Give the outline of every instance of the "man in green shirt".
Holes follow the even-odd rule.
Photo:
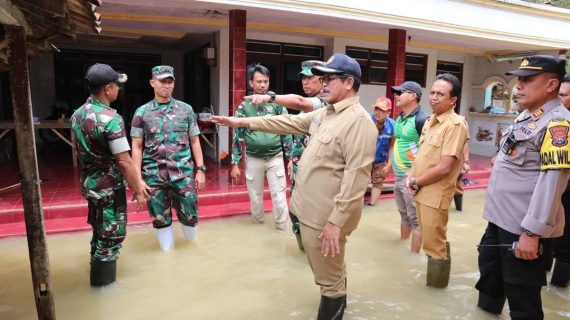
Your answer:
[[[258,223],[264,223],[264,209],[263,205],[264,179],[266,174],[271,195],[274,220],[276,229],[284,232],[287,228],[288,209],[286,195],[286,178],[283,155],[283,149],[287,150],[286,155],[290,159],[289,151],[291,150],[292,140],[291,135],[280,135],[251,130],[247,128],[235,128],[232,143],[232,168],[231,175],[233,180],[237,181],[241,175],[239,165],[242,160],[242,144],[245,144],[246,154],[245,177],[250,200],[250,205],[252,218]],[[236,110],[235,117],[250,117],[279,115],[287,113],[287,108],[272,102],[254,105],[247,98]],[[269,93],[274,97],[274,93],[268,92],[270,72],[266,67],[258,64],[251,68],[249,83],[255,94],[264,94]]]
[[[395,131],[394,132],[395,141],[391,158],[392,167],[396,177],[394,192],[398,209],[401,216],[401,240],[406,240],[412,235],[411,251],[418,254],[421,247],[422,239],[416,212],[416,206],[414,197],[408,191],[406,187],[406,179],[411,169],[419,148],[419,142],[420,134],[427,116],[421,109],[419,102],[422,95],[421,86],[415,82],[411,81],[406,81],[400,85],[390,88],[395,95],[394,100],[397,107],[402,110],[396,119]]]

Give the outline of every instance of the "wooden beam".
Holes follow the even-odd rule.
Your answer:
[[[31,30],[29,26],[26,21],[25,17],[21,10],[9,0],[0,0],[0,24],[19,26],[24,27],[26,34],[31,34]]]
[[[8,55],[10,83],[14,118],[16,125],[15,129],[19,168],[20,168],[22,197],[23,202],[33,286],[38,317],[41,320],[50,320],[55,319],[55,310],[50,275],[50,270],[44,226],[41,198],[40,183],[36,153],[34,128],[32,120],[32,112],[28,64],[26,49],[25,33],[22,27],[5,26],[6,36],[8,43]]]

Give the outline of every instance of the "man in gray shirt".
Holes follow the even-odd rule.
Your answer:
[[[541,255],[542,251],[550,250],[551,238],[562,236],[564,225],[564,212],[560,199],[570,176],[569,140],[570,134],[570,113],[562,106],[557,94],[565,72],[565,60],[548,56],[538,55],[524,58],[519,68],[506,74],[518,76],[517,97],[519,104],[525,109],[503,135],[489,182],[483,216],[489,223],[479,245],[479,262],[480,278],[476,285],[479,295],[478,306],[489,313],[501,314],[506,298],[509,303],[511,319],[543,319],[541,296],[541,287],[546,284],[546,255]]]

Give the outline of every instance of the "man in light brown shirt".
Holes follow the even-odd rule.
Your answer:
[[[251,129],[275,133],[310,134],[310,140],[300,160],[297,175],[296,189],[291,198],[291,210],[300,220],[304,248],[317,285],[321,287],[321,301],[317,320],[341,319],[346,305],[346,269],[344,261],[346,237],[358,226],[363,206],[363,197],[366,190],[376,147],[377,130],[365,109],[361,106],[357,94],[360,83],[361,71],[358,62],[343,54],[334,54],[325,66],[312,68],[313,74],[322,76],[323,85],[322,96],[329,104],[327,107],[305,114],[257,118],[212,117],[212,121],[233,127],[247,127]]]
[[[444,288],[448,285],[451,260],[449,254],[449,243],[446,243],[446,235],[449,209],[451,201],[455,193],[455,187],[463,157],[462,153],[467,137],[467,130],[464,117],[458,115],[453,111],[461,91],[461,85],[458,79],[450,74],[440,74],[436,79],[431,88],[429,101],[434,113],[430,117],[424,126],[420,139],[420,147],[407,182],[410,193],[415,194],[417,210],[423,242],[423,250],[428,255],[427,286]]]

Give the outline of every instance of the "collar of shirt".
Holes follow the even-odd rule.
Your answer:
[[[534,112],[530,115],[535,121],[541,117],[543,115],[551,110],[555,107],[561,104],[561,102],[559,98],[556,98],[547,102],[538,109],[536,110],[542,109],[543,112],[539,113],[536,117],[535,115],[536,111]],[[526,109],[525,112],[528,112]]]
[[[336,113],[337,112],[338,113],[342,111],[350,106],[354,105],[359,103],[359,96],[354,96],[341,101],[336,103],[332,105]]]
[[[90,97],[87,99],[87,103],[92,104],[99,105],[97,106],[103,107],[116,112],[116,110],[107,105],[103,103],[97,99],[92,97]]]
[[[454,113],[454,109],[453,108],[439,115],[435,115],[434,117],[437,121],[441,123],[443,122]]]
[[[411,112],[406,116],[405,116],[403,111],[400,112],[399,116],[403,119],[416,115],[421,109],[421,107],[420,105],[416,105],[418,106]]]
[[[152,102],[151,110],[155,111],[158,110],[164,109],[167,113],[169,111],[174,102],[174,100],[172,97],[168,103],[162,103],[158,102],[155,98]],[[166,107],[161,107],[161,105],[166,105]]]

